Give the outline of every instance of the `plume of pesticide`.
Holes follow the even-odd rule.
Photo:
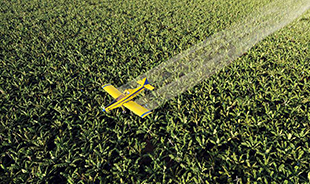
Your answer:
[[[170,99],[182,93],[188,89],[196,85],[207,77],[223,68],[246,52],[256,44],[271,34],[285,26],[301,15],[310,8],[310,0],[288,0],[284,1],[276,0],[259,9],[246,17],[241,21],[237,22],[227,29],[221,31],[211,36],[202,42],[183,52],[143,74],[119,88],[122,91],[136,86],[136,81],[140,80],[146,76],[150,83],[158,88],[149,94],[141,97],[135,101],[140,104],[150,109],[154,109]]]

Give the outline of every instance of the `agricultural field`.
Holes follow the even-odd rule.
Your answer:
[[[101,85],[108,83],[120,86],[210,36],[228,27],[254,10],[272,1],[270,0],[208,0],[152,0],[146,1],[140,0],[116,1],[104,0],[58,0],[52,1],[30,0],[1,0],[0,5],[0,178],[1,183],[221,183],[310,183],[310,38],[310,11],[275,33],[269,36],[231,64],[192,88],[154,110],[152,114],[143,119],[129,113],[123,114],[121,108],[108,114],[101,112],[101,106],[110,102],[112,98],[102,90]]]

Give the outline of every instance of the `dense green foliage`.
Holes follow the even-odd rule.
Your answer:
[[[43,182],[56,183],[62,182],[79,183],[169,183],[211,183],[220,182],[295,183],[310,182],[310,145],[310,100],[309,96],[310,84],[310,12],[283,29],[264,40],[236,61],[202,83],[154,111],[152,115],[145,119],[116,110],[108,114],[102,113],[100,106],[109,102],[112,98],[101,90],[101,85],[108,82],[116,85],[121,85],[194,44],[219,31],[245,16],[254,9],[268,2],[267,0],[254,1],[246,0],[202,1],[177,0],[161,1],[157,0],[103,1],[96,0],[18,1],[2,0],[0,4],[0,133],[0,182],[5,183]]]

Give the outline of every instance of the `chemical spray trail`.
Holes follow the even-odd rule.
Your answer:
[[[196,85],[207,77],[223,68],[246,52],[256,44],[271,34],[285,26],[301,15],[310,8],[310,0],[276,0],[271,3],[261,8],[249,15],[241,21],[234,24],[229,28],[215,34],[204,41],[181,53],[138,77],[119,88],[122,91],[128,88],[136,87],[136,81],[140,80],[146,76],[150,83],[158,88],[149,94],[141,97],[135,101],[151,110],[156,108],[168,100],[180,94]]]

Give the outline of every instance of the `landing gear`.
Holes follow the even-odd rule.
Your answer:
[[[126,113],[126,111],[124,107],[122,106],[121,105],[122,111],[123,109],[122,113]]]

